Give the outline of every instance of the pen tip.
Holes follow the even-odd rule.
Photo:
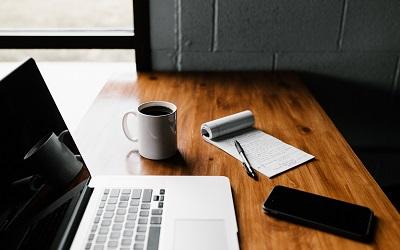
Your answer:
[[[247,171],[248,176],[254,179],[254,180],[258,180],[258,178],[255,172],[253,172]]]

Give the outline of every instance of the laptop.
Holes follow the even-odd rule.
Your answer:
[[[2,118],[0,124],[0,164],[2,173],[0,177],[0,244],[8,249],[143,249],[151,250],[161,249],[219,249],[239,249],[238,232],[230,184],[227,177],[217,176],[92,176],[75,186],[62,189],[45,183],[51,183],[35,171],[34,167],[26,165],[23,159],[26,152],[41,138],[49,132],[58,134],[68,129],[33,59],[29,59],[0,81],[0,106]],[[75,154],[79,154],[79,150],[72,138],[68,146]],[[50,194],[39,203],[42,193]]]

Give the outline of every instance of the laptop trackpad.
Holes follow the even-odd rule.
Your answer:
[[[207,220],[195,219],[191,220],[187,219],[180,219],[175,221],[175,229],[174,250],[185,250],[189,249],[194,250],[219,250],[228,249],[225,225],[225,221],[222,219]]]

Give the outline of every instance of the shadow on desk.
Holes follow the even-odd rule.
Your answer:
[[[400,108],[400,96],[396,95],[389,90],[370,85],[367,83],[345,81],[335,78],[320,75],[303,73],[302,77],[318,101],[343,135],[374,178],[378,183],[394,205],[400,212],[400,168],[396,167],[400,161],[400,116],[398,115]]]

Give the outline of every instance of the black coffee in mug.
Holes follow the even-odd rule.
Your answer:
[[[150,107],[146,107],[140,110],[141,113],[146,115],[155,116],[161,116],[170,114],[173,112],[170,108],[163,106],[148,106]]]

